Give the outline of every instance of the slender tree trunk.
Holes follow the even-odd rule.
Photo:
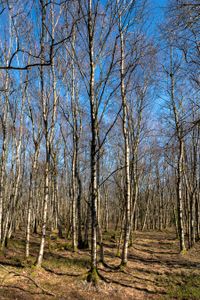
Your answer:
[[[145,214],[143,223],[142,227],[142,231],[144,231],[146,225],[148,213],[149,213],[150,199],[151,199],[149,189],[148,191],[147,198],[147,202]],[[153,192],[154,194],[154,191]]]
[[[16,120],[13,120],[14,135],[15,153],[14,161],[16,166],[16,170],[13,183],[12,185],[10,197],[9,201],[8,210],[7,217],[8,215],[8,221],[5,226],[6,230],[4,230],[4,235],[2,243],[2,251],[5,245],[5,244],[9,238],[9,234],[10,236],[12,232],[13,223],[14,224],[16,219],[17,209],[16,210],[18,200],[20,183],[21,169],[21,165],[20,161],[21,157],[22,139],[23,135],[24,117],[24,108],[25,104],[27,87],[28,83],[28,74],[27,72],[26,83],[25,88],[22,96],[22,100],[20,116],[19,124],[20,122],[19,131],[19,135],[17,138],[16,133],[17,135],[15,125]]]
[[[40,68],[40,76],[41,94],[41,98],[43,114],[44,133],[45,137],[45,152],[46,158],[45,162],[44,183],[44,196],[42,212],[42,234],[40,243],[40,247],[37,262],[37,266],[39,266],[40,267],[42,263],[44,250],[46,233],[47,211],[48,206],[49,194],[49,175],[50,153],[49,135],[48,120],[48,115],[47,100],[45,99],[44,82],[44,68],[42,65]],[[41,0],[42,22],[41,43],[41,56],[43,60],[44,58],[44,51],[45,31],[45,26],[46,12],[44,7],[45,1]]]
[[[3,227],[2,221],[3,213],[3,200],[4,192],[3,194],[4,188],[5,171],[6,163],[6,159],[7,141],[7,124],[8,106],[8,92],[5,93],[5,100],[4,109],[2,123],[3,136],[2,151],[1,159],[0,174],[0,242],[2,241],[3,231],[2,233]],[[6,75],[6,80],[5,87],[6,91],[8,90],[8,72]]]
[[[182,135],[182,130],[177,109],[176,106],[174,92],[175,86],[175,82],[173,66],[173,58],[172,49],[171,47],[170,54],[170,68],[171,90],[171,96],[172,108],[173,110],[175,123],[178,142],[178,153],[177,174],[177,199],[178,221],[179,232],[180,246],[180,251],[182,252],[186,250],[185,243],[184,225],[183,222],[183,207],[182,186],[183,170],[184,148],[184,143]]]
[[[54,56],[52,59],[52,68],[51,66],[52,74],[53,98],[53,106],[51,120],[49,123],[48,116],[49,110],[48,105],[48,101],[45,96],[44,85],[44,69],[42,65],[40,68],[40,74],[41,92],[41,96],[43,112],[43,120],[44,126],[45,144],[46,156],[45,167],[44,182],[45,180],[44,193],[44,198],[42,215],[43,219],[42,224],[42,234],[40,246],[37,263],[37,266],[41,266],[43,258],[44,249],[46,233],[47,213],[48,209],[49,195],[50,190],[49,182],[50,160],[51,159],[50,155],[53,142],[54,138],[54,128],[56,119],[57,109],[57,103],[58,99],[56,91],[56,86],[55,65]],[[45,29],[46,9],[44,4],[47,1],[41,0],[42,18],[42,22],[41,45],[41,56],[44,60],[44,51],[45,33]],[[54,6],[53,2],[51,7],[52,29],[52,38],[54,39],[55,24],[54,23]]]
[[[77,174],[78,186],[78,190],[77,205],[77,209],[78,225],[78,248],[81,249],[85,246],[83,244],[82,233],[82,219],[81,206],[82,190],[82,184],[81,179],[79,174],[79,170]]]
[[[74,58],[75,38],[75,30],[73,27],[72,40],[72,78],[71,99],[71,105],[73,117],[73,145],[72,166],[72,245],[73,251],[76,251],[77,247],[77,231],[76,227],[77,223],[77,176],[76,178],[77,172],[77,146],[76,137],[78,133],[77,132],[77,116],[76,112],[75,85],[75,77],[74,62]]]
[[[91,211],[89,204],[87,204],[86,219],[85,227],[84,236],[84,248],[86,248],[86,250],[89,246],[89,225],[90,221]]]
[[[77,200],[76,194],[77,196],[76,189],[76,184],[75,169],[76,153],[75,155],[76,151],[75,148],[73,152],[72,165],[72,247],[73,251],[76,251],[77,247],[77,237],[76,226],[77,222],[76,213],[76,205],[77,203],[76,198]]]
[[[119,21],[120,43],[120,47],[121,55],[120,62],[121,64],[120,69],[121,91],[122,104],[123,114],[123,132],[124,140],[125,162],[125,219],[124,238],[122,254],[122,259],[121,263],[122,265],[126,265],[128,260],[127,256],[128,254],[128,249],[130,233],[131,228],[130,219],[131,215],[130,212],[131,208],[130,185],[130,150],[129,145],[128,122],[128,117],[126,96],[125,85],[125,79],[124,81],[125,73],[125,59],[124,40],[124,36],[121,21],[121,16],[119,16]]]
[[[90,206],[91,210],[91,268],[90,273],[88,277],[88,280],[96,283],[97,277],[97,224],[98,226],[97,217],[97,128],[98,124],[97,119],[97,108],[95,103],[94,84],[95,84],[94,79],[95,66],[94,63],[94,35],[92,5],[92,0],[88,0],[88,29],[89,49],[90,71],[90,86],[89,90],[90,104],[91,126],[91,132],[92,136],[91,145],[91,202]]]
[[[31,223],[31,219],[33,200],[33,191],[35,176],[37,165],[38,158],[39,152],[39,148],[37,147],[36,146],[33,160],[32,169],[30,175],[30,179],[29,194],[28,207],[27,220],[26,237],[26,249],[25,254],[27,259],[29,257],[30,239]]]
[[[109,222],[109,215],[108,200],[108,193],[106,188],[105,190],[105,231],[108,232]]]
[[[178,217],[179,232],[180,244],[180,248],[181,252],[186,250],[185,243],[184,229],[183,218],[183,207],[182,188],[182,182],[181,178],[182,176],[183,158],[183,143],[181,139],[179,142],[179,155],[178,160],[177,179],[177,190],[178,208],[178,213],[179,219]]]
[[[49,160],[50,160],[49,156],[49,152],[47,149],[49,149],[49,145],[47,140],[46,142],[46,155],[47,157],[45,169],[45,181],[44,194],[44,198],[42,216],[43,217],[42,224],[42,235],[41,239],[39,253],[38,255],[37,266],[41,267],[43,258],[45,242],[46,232],[47,212],[49,195],[49,176],[48,178],[49,172]]]

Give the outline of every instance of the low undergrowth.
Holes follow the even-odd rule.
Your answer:
[[[200,272],[198,269],[200,247],[199,243],[193,251],[188,251],[186,255],[180,255],[177,241],[174,234],[166,232],[154,232],[134,233],[133,240],[133,244],[129,249],[128,265],[119,267],[121,259],[116,257],[117,243],[119,236],[119,232],[110,231],[108,232],[103,232],[103,240],[105,259],[106,264],[99,263],[97,269],[91,272],[90,259],[90,253],[89,249],[78,249],[73,253],[71,246],[71,240],[64,238],[59,238],[56,232],[47,236],[42,268],[37,268],[35,264],[39,250],[40,236],[35,234],[31,235],[30,248],[30,256],[27,260],[25,257],[25,246],[24,235],[17,232],[13,239],[9,241],[8,246],[0,256],[1,265],[0,270],[0,280],[2,280],[2,285],[0,285],[0,299],[19,299],[53,299],[51,293],[56,295],[55,299],[102,299],[106,300],[113,299],[164,299],[195,300],[200,299]],[[11,298],[1,298],[10,290]],[[98,246],[98,258],[100,258],[100,246]],[[101,287],[101,293],[99,293],[99,287]],[[39,284],[39,288],[35,285]],[[31,289],[31,293],[27,292]],[[17,296],[17,292],[21,294]],[[7,270],[3,267],[6,266]]]
[[[165,279],[166,285],[168,285],[167,290],[167,294],[166,298],[168,299],[187,300],[199,300],[200,298],[200,275],[194,274],[186,275],[182,274],[180,275],[173,275]]]

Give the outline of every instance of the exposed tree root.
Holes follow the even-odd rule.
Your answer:
[[[102,275],[99,271],[99,269],[96,269],[95,272],[95,276],[96,276],[103,281],[107,283],[113,283],[120,284],[122,286],[127,287],[134,288],[133,286],[122,283],[112,279],[106,277]],[[88,281],[91,282],[91,281],[92,280]]]
[[[149,282],[155,285],[158,283],[154,280],[148,279],[149,278],[140,277],[128,272],[129,271],[124,270],[120,270],[119,273],[122,273],[131,277],[137,280],[138,283],[141,283],[141,280],[147,282]],[[98,270],[106,273],[116,273],[116,271],[112,270],[108,270],[99,268]]]
[[[119,282],[115,280],[108,278],[99,273],[99,270],[98,272],[99,278],[105,282],[108,283],[112,283],[119,284],[121,286],[131,288],[135,288],[131,285],[129,285],[122,282]]]
[[[107,278],[102,275],[99,271],[99,269],[97,272],[100,279],[103,281],[107,283],[111,283],[111,281]]]
[[[99,272],[98,270],[98,275],[100,279],[107,283],[113,283],[119,285],[123,287],[130,288],[138,290],[143,291],[150,294],[166,294],[166,292],[162,291],[153,291],[149,290],[146,288],[141,288],[128,284],[112,279],[106,277],[99,273]]]
[[[7,268],[0,264],[0,268],[1,266],[4,270],[10,274],[14,274],[12,275],[17,276],[25,278],[32,282],[35,286],[41,290],[43,294],[51,296],[55,296],[55,294],[47,290],[42,287],[34,280],[29,276],[27,275],[21,274],[12,270],[8,270]]]
[[[131,275],[131,273],[129,273],[120,268],[118,269],[107,269],[99,268],[97,269],[106,273],[122,273],[128,275],[132,276]]]
[[[88,273],[87,277],[87,281],[91,283],[95,286],[97,286],[99,280],[99,276],[97,268],[91,268]]]
[[[97,269],[106,273],[116,273],[119,271],[112,269],[107,269],[99,268]]]
[[[125,270],[124,270],[126,266],[127,265],[122,265],[122,264],[115,266],[111,266],[104,262],[101,262],[104,267],[114,272],[119,272],[127,274]]]
[[[120,270],[120,265],[114,266],[112,266],[106,263],[104,259],[102,262],[101,260],[101,262],[105,268],[106,268],[113,270],[117,270],[115,271]]]

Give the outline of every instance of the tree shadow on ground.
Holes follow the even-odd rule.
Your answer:
[[[179,253],[178,251],[174,252],[170,251],[158,251],[147,249],[138,248],[134,246],[133,247],[134,249],[140,252],[144,252],[149,254],[153,254],[168,255],[178,255]]]
[[[90,262],[89,257],[72,257],[66,256],[59,254],[51,252],[52,253],[46,252],[45,251],[44,258],[44,263],[52,263],[57,265],[58,266],[67,266],[65,267],[73,266],[85,268],[89,268],[90,266]]]
[[[166,259],[162,257],[158,259],[150,258],[145,258],[135,254],[129,254],[128,256],[129,260],[137,261],[147,265],[152,264],[157,264],[165,267],[168,266],[173,266],[177,268],[177,267],[182,268],[182,267],[189,268],[197,268],[197,267],[199,264],[199,262],[195,262],[185,261],[180,260],[171,258],[170,259]]]

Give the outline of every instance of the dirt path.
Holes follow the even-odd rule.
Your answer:
[[[200,278],[200,244],[197,244],[194,249],[184,255],[178,254],[178,243],[173,233],[154,232],[142,233],[137,232],[135,236],[134,243],[129,252],[129,262],[126,269],[119,271],[100,266],[99,271],[103,278],[111,283],[100,282],[98,288],[96,288],[86,282],[85,278],[89,265],[89,255],[88,251],[80,251],[75,254],[66,249],[66,245],[60,241],[56,243],[57,247],[50,246],[45,253],[45,260],[44,265],[47,269],[54,270],[54,273],[43,269],[38,270],[33,267],[17,268],[12,267],[0,268],[0,299],[18,299],[22,300],[37,299],[78,299],[82,300],[113,299],[119,300],[126,299],[184,299],[176,292],[176,288],[186,284],[186,279],[196,277]],[[120,259],[116,257],[116,250],[115,243],[109,240],[105,242],[105,255],[106,261],[109,265],[116,266],[120,263]],[[15,253],[18,253],[18,260],[22,259],[24,248],[23,242],[19,243],[19,239],[13,242],[13,248],[6,253],[6,257],[1,257],[1,260],[12,261],[16,261]],[[9,271],[18,272],[23,275],[27,275],[31,278],[43,288],[53,293],[55,297],[47,295],[26,277],[16,275],[8,272]],[[38,244],[34,241],[35,248],[32,251],[32,257],[36,256]],[[200,287],[197,281],[197,296],[198,298],[198,288],[200,296]],[[185,299],[200,299],[194,297],[190,298]],[[174,292],[170,294],[170,289]]]

